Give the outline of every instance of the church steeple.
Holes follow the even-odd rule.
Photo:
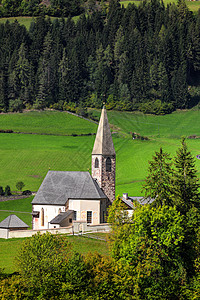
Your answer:
[[[110,201],[113,202],[115,198],[115,156],[116,156],[109,125],[106,111],[105,107],[103,107],[99,124],[94,145],[92,153],[92,177],[97,180],[99,185],[102,189]]]
[[[105,105],[102,110],[101,116],[98,128],[94,145],[92,153],[92,155],[100,155],[98,154],[105,155],[115,155],[115,151],[109,126],[108,119],[105,107]]]

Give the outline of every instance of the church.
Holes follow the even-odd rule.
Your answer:
[[[92,154],[92,172],[70,171],[49,171],[43,181],[37,193],[32,202],[32,222],[34,230],[57,228],[70,226],[74,221],[85,222],[88,224],[95,225],[106,222],[107,208],[115,200],[115,175],[116,155],[113,143],[105,107],[103,107],[93,149]]]

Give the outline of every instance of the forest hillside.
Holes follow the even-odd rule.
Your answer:
[[[32,21],[29,31],[17,22],[0,24],[0,112],[20,111],[24,108],[32,108],[42,109],[48,107],[56,109],[76,111],[77,107],[92,107],[101,108],[104,101],[107,109],[126,110],[139,110],[145,113],[163,114],[171,112],[176,109],[190,108],[199,102],[200,82],[200,15],[192,13],[187,7],[183,0],[178,1],[178,5],[170,4],[165,7],[163,3],[157,0],[153,0],[149,2],[143,2],[138,6],[130,4],[125,8],[117,1],[111,1],[107,10],[102,6],[97,10],[92,11],[88,16],[82,15],[75,24],[71,17],[67,19],[62,18],[54,20],[40,16]]]

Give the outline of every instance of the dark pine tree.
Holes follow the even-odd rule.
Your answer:
[[[200,208],[200,195],[199,190],[200,184],[198,183],[197,172],[195,165],[194,158],[191,153],[188,149],[185,138],[182,138],[181,145],[176,154],[174,161],[175,169],[173,181],[173,199],[174,203],[177,207],[177,208],[182,214],[186,214],[192,206]]]

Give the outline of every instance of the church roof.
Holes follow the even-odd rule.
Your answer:
[[[14,228],[28,228],[29,226],[19,218],[15,215],[13,214],[9,216],[1,222],[0,223],[0,228],[7,228],[5,229]]]
[[[68,217],[75,211],[73,210],[69,210],[65,212],[62,212],[50,221],[50,224],[59,224],[63,222],[61,221],[63,221]]]
[[[107,115],[105,107],[103,107],[99,124],[98,128],[94,145],[92,153],[94,155],[102,154],[103,155],[115,155],[115,151],[113,143]]]
[[[103,199],[107,198],[97,183],[92,177],[89,172],[67,171],[48,171],[48,172],[41,185],[37,193],[32,202],[32,204],[60,205],[64,205],[68,199],[88,199],[94,200]]]

